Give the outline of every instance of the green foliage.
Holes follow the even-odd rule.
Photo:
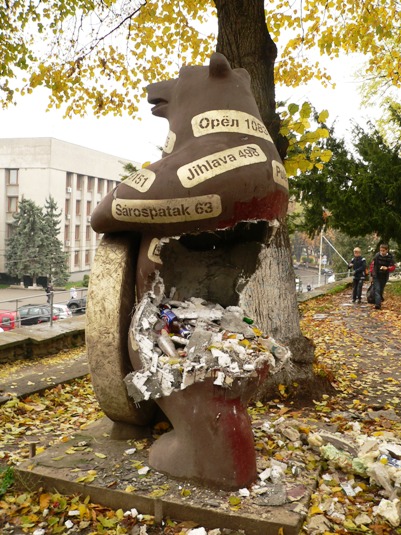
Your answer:
[[[391,281],[386,287],[386,292],[390,293],[389,294],[401,296],[401,281]]]
[[[123,164],[123,171],[124,173],[120,175],[121,179],[121,181],[123,181],[129,178],[135,174],[138,170],[139,169],[130,162],[127,162]]]
[[[67,267],[67,262],[68,254],[63,251],[62,243],[59,239],[61,211],[58,210],[57,204],[52,196],[45,200],[44,214],[43,218],[44,222],[45,244],[46,246],[43,252],[45,259],[46,273],[53,284],[57,286],[63,286],[69,278],[69,273]]]
[[[311,257],[303,256],[302,255],[301,260],[304,263],[308,263],[312,264],[314,263],[314,259]]]
[[[12,237],[7,240],[6,247],[6,267],[7,273],[20,279],[25,275],[32,276],[34,285],[38,276],[47,276],[55,285],[62,285],[68,278],[66,263],[66,254],[62,250],[62,245],[58,238],[60,217],[55,201],[51,196],[46,202],[44,210],[29,199],[22,199],[19,204],[19,211],[13,215],[14,221],[12,225]]]
[[[37,276],[46,275],[46,266],[43,253],[45,246],[45,233],[42,209],[29,199],[22,199],[19,204],[19,211],[13,215],[14,221],[12,225],[12,237],[7,240],[6,249],[6,270],[10,275],[18,277],[19,279],[26,275],[32,276],[35,285]]]
[[[401,182],[399,178],[401,174],[401,143],[391,147],[387,145],[378,131],[371,124],[369,130],[365,131],[357,125],[354,129],[354,154],[348,151],[344,141],[331,136],[323,141],[323,145],[333,152],[333,158],[320,170],[315,168],[294,178],[292,182],[293,191],[304,210],[303,228],[311,235],[320,231],[323,226],[335,228],[352,237],[364,236],[375,233],[378,240],[389,242],[392,238],[400,247],[401,243],[401,214],[399,208],[401,204]]]
[[[84,275],[83,280],[82,282],[83,286],[87,288],[89,286],[89,282],[90,278],[88,274]]]
[[[9,467],[0,467],[0,497],[3,496],[14,483],[14,471],[12,467],[8,466]]]
[[[77,288],[81,288],[85,287],[84,281],[70,281],[65,284],[65,288],[68,289],[73,288],[71,287]]]
[[[378,242],[377,238],[374,234],[363,236],[359,236],[351,237],[339,231],[334,231],[332,237],[331,241],[339,253],[348,261],[350,261],[354,255],[352,250],[358,246],[361,250],[361,254],[366,260],[368,267],[374,255]],[[334,255],[333,258],[332,268],[335,273],[344,273],[348,271],[348,268],[342,259],[338,255]]]
[[[338,283],[338,284],[326,292],[327,295],[334,295],[342,292],[347,288],[348,288],[350,284],[348,283]]]
[[[3,1],[0,13],[0,102],[11,103],[15,98],[15,84],[11,83],[20,72],[27,73],[22,91],[30,92],[40,85],[51,90],[51,103],[55,106],[67,105],[67,114],[85,114],[85,108],[91,107],[96,114],[127,112],[134,115],[145,84],[165,78],[167,69],[173,70],[185,63],[202,63],[215,47],[215,35],[206,24],[215,14],[216,1],[207,0],[202,2],[165,0],[132,0],[128,2],[93,0],[43,0],[39,3],[18,1]],[[301,3],[291,0],[265,1],[265,18],[272,38],[280,47],[280,61],[276,68],[275,78],[278,83],[293,87],[315,78],[327,84],[331,82],[330,75],[315,58],[311,50],[330,57],[337,57],[341,52],[365,54],[368,59],[366,69],[373,77],[386,80],[396,87],[400,87],[399,64],[400,35],[399,28],[400,7],[397,0],[382,2],[356,2],[352,0],[317,0]],[[254,21],[255,29],[261,21]]]

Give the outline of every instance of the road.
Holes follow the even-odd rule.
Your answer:
[[[25,304],[47,304],[47,297],[44,289],[42,288],[35,290],[23,288],[8,288],[6,289],[0,289],[0,310],[15,310],[19,307]],[[314,290],[318,285],[318,269],[300,267],[295,269],[295,276],[300,279],[302,283],[303,292],[307,291],[307,286],[309,283]],[[70,297],[70,290],[60,291],[54,292],[54,303],[67,303]],[[77,289],[78,298],[87,294],[87,288]],[[327,284],[328,275],[321,274],[321,285]]]
[[[44,289],[42,288],[36,290],[21,288],[8,288],[6,289],[0,289],[0,310],[15,310],[19,307],[26,304],[47,304],[47,297]],[[54,292],[54,304],[59,303],[66,304],[70,297],[70,293],[69,289],[64,291],[58,291]],[[77,294],[79,298],[86,294],[87,290],[85,287],[81,289],[77,289]]]
[[[295,269],[295,273],[296,277],[300,279],[302,283],[302,290],[303,292],[307,291],[307,285],[310,284],[312,289],[318,287],[319,278],[318,269],[300,267]],[[321,273],[321,278],[320,285],[325,285],[328,281],[329,275]]]

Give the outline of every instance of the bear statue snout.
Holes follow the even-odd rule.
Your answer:
[[[151,111],[154,116],[162,117],[167,119],[167,111],[168,105],[171,99],[172,94],[177,81],[176,79],[172,79],[148,85],[146,89],[148,95],[147,99],[150,104],[154,105]]]

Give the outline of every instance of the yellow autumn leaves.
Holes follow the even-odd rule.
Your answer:
[[[298,171],[303,172],[310,170],[314,167],[322,169],[325,163],[331,159],[332,151],[321,148],[318,144],[319,141],[328,137],[330,132],[326,128],[322,126],[327,120],[329,115],[327,110],[322,110],[315,120],[315,126],[312,127],[314,111],[310,103],[304,102],[301,106],[294,104],[290,104],[281,112],[282,122],[280,133],[289,140],[289,146],[286,158],[284,162],[286,171],[289,177],[296,175]]]

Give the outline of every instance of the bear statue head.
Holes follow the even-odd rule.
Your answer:
[[[108,232],[133,231],[154,236],[164,237],[230,228],[243,221],[273,220],[286,215],[288,200],[288,185],[284,169],[274,143],[262,121],[251,90],[249,74],[243,69],[232,69],[223,54],[213,53],[209,66],[191,66],[181,68],[178,78],[148,85],[148,102],[153,105],[152,113],[169,121],[170,130],[160,160],[136,172],[110,192],[97,207],[92,216],[91,223],[95,232]]]

